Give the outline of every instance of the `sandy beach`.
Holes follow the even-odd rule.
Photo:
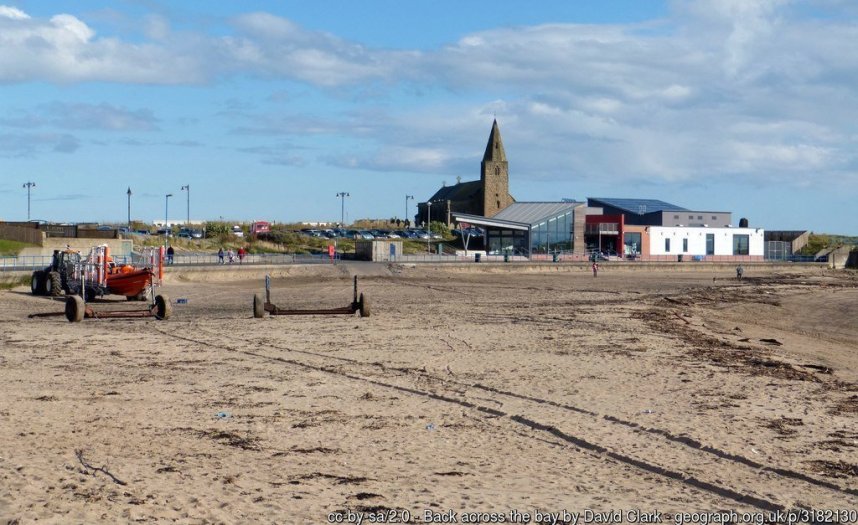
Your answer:
[[[336,273],[309,268],[272,282],[272,301],[284,308],[336,308],[351,302],[353,273],[361,275],[359,287],[372,301],[372,316],[252,316],[251,299],[264,288],[260,278],[236,280],[227,272],[170,278],[162,289],[176,303],[171,320],[89,320],[73,324],[60,317],[30,319],[27,314],[62,310],[62,303],[31,295],[24,286],[0,294],[0,523],[344,523],[384,516],[387,522],[425,522],[450,516],[493,522],[573,521],[585,522],[585,511],[618,511],[624,524],[660,513],[661,522],[674,522],[680,512],[733,511],[755,517],[782,509],[856,510],[858,503],[858,284],[857,274],[818,269],[773,271],[749,268],[743,282],[724,271],[662,272],[602,271],[595,280],[584,268],[567,271],[521,272],[355,264]],[[113,297],[92,306],[105,309],[140,307]]]

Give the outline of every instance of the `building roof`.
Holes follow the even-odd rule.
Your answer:
[[[463,182],[450,186],[445,186],[439,189],[429,200],[432,201],[458,201],[469,200],[475,197],[482,189],[482,182],[478,180],[476,181]]]
[[[531,225],[532,224],[500,220],[493,218],[488,218],[483,216],[454,212],[452,214],[456,222],[487,227],[496,227],[508,229],[512,229],[526,231],[530,229]]]
[[[487,226],[493,226],[513,229],[526,230],[548,219],[570,212],[575,208],[584,204],[575,202],[515,202],[502,210],[491,218],[463,213],[452,213],[457,221]]]
[[[667,202],[655,199],[619,198],[596,198],[588,197],[588,205],[597,207],[604,206],[610,206],[631,214],[642,215],[654,212],[669,211],[688,211],[687,209]]]
[[[537,224],[545,220],[571,211],[576,207],[584,203],[566,202],[514,202],[493,216],[493,219],[514,222],[530,224]]]

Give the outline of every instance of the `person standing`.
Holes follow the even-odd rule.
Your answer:
[[[744,269],[742,265],[740,264],[736,269],[737,276],[737,280],[741,280],[743,279]]]
[[[598,273],[599,267],[598,263],[594,261],[592,265],[593,277],[596,278]]]
[[[224,264],[224,251],[222,247],[221,246],[218,252],[218,256],[219,264]]]
[[[168,247],[167,252],[167,264],[169,265],[173,265],[174,259],[174,255],[175,251],[172,245]]]
[[[243,262],[245,256],[247,252],[246,251],[243,247],[240,247],[237,252],[240,265],[244,263]]]

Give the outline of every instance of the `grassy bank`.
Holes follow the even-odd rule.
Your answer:
[[[220,248],[236,251],[241,247],[252,253],[327,254],[328,246],[336,244],[333,239],[310,237],[305,235],[289,233],[280,237],[283,242],[278,243],[231,236],[207,239],[189,239],[171,238],[170,243],[178,253],[186,252],[216,254]],[[427,244],[425,240],[402,240],[404,254],[419,254],[427,252]],[[163,237],[148,236],[146,237],[133,237],[135,249],[146,246],[161,246],[164,241]],[[337,250],[342,253],[353,253],[355,249],[355,240],[341,238],[336,241]],[[433,241],[430,245],[433,251],[439,241]]]
[[[27,243],[16,241],[0,239],[0,256],[14,256],[18,254],[22,249],[29,247],[34,247],[35,245]]]

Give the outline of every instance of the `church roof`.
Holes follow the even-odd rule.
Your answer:
[[[463,182],[450,186],[446,186],[439,189],[429,200],[434,201],[439,200],[444,201],[448,200],[453,201],[460,201],[472,199],[482,190],[482,182],[478,180],[476,181]]]
[[[498,125],[496,120],[494,120],[483,159],[483,162],[506,162],[507,160]]]

